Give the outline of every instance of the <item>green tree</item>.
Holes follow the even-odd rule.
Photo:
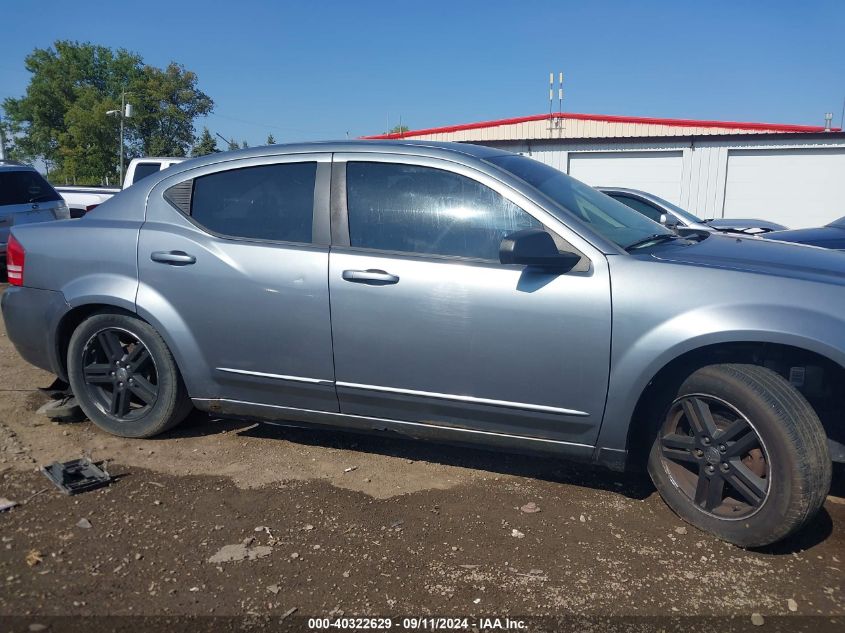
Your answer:
[[[243,140],[241,146],[241,148],[245,149],[249,147],[248,142],[245,140]]]
[[[409,131],[409,127],[405,125],[396,125],[387,132],[389,134],[403,134]]]
[[[8,134],[16,156],[29,160],[43,159],[54,172],[53,180],[92,184],[116,179],[119,159],[119,116],[105,114],[110,110],[120,110],[122,91],[127,91],[127,101],[134,106],[133,116],[125,120],[126,158],[150,154],[185,155],[194,140],[193,123],[196,117],[211,113],[213,101],[197,88],[197,75],[172,62],[165,70],[145,65],[140,55],[123,49],[116,50],[90,43],[56,41],[53,47],[33,50],[25,59],[25,68],[32,74],[25,93],[21,98],[6,98],[3,103]]]
[[[234,138],[230,138],[227,149],[228,151],[232,151],[240,149],[240,145],[238,143]]]
[[[130,143],[135,156],[185,156],[194,142],[194,120],[211,112],[213,108],[213,100],[197,88],[197,75],[172,61],[164,70],[145,65],[139,78],[129,84],[130,100],[136,108],[133,117],[127,120],[131,132]]]
[[[266,140],[266,145],[271,145],[276,144],[276,141],[272,133],[269,133]]]
[[[192,151],[192,156],[201,156],[213,153],[219,152],[215,138],[211,134],[207,127],[203,127],[203,131],[197,139]]]

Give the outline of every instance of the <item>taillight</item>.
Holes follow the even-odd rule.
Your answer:
[[[8,282],[12,285],[19,286],[23,286],[23,277],[25,257],[25,251],[21,245],[12,234],[10,235],[7,243],[6,262],[7,274]]]

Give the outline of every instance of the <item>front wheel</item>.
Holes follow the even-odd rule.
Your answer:
[[[147,323],[127,314],[107,313],[93,315],[81,323],[74,332],[69,343],[67,364],[69,382],[80,406],[89,419],[106,432],[123,437],[142,438],[151,437],[177,425],[191,409],[191,403],[172,355],[160,335]]]
[[[799,391],[777,374],[759,365],[723,364],[704,367],[691,374],[683,383],[666,411],[649,456],[648,469],[654,484],[666,502],[680,517],[726,541],[745,547],[763,546],[776,542],[800,529],[821,508],[830,486],[832,468],[825,432],[815,413]]]

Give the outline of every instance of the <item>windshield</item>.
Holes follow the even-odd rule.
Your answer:
[[[48,182],[37,171],[23,170],[0,171],[0,205],[8,205],[34,203],[61,200],[61,198]]]
[[[524,156],[508,154],[485,159],[493,164],[521,179],[538,190],[564,210],[571,214],[604,237],[623,248],[642,241],[650,236],[665,235],[674,235],[670,230],[638,213],[627,206],[549,166]],[[558,213],[554,206],[546,210],[565,222],[568,218]]]

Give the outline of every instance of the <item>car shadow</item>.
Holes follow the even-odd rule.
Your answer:
[[[247,437],[283,440],[303,445],[362,452],[416,461],[422,461],[507,475],[512,475],[552,482],[569,484],[617,493],[633,499],[643,500],[655,491],[646,473],[620,473],[583,463],[568,461],[542,454],[510,453],[461,444],[448,444],[415,439],[388,432],[354,432],[341,429],[317,429],[296,427],[294,423],[276,424],[219,418],[195,412],[178,427],[157,437],[163,439],[172,438],[201,437],[231,432]]]
[[[172,438],[202,437],[234,432],[240,436],[273,440],[283,440],[302,445],[363,452],[416,461],[421,461],[506,475],[511,475],[611,492],[636,500],[647,499],[656,490],[645,472],[619,473],[591,465],[543,455],[501,452],[467,445],[447,444],[407,438],[398,434],[353,432],[342,429],[314,429],[237,419],[218,418],[195,411],[183,424],[159,437],[163,439]],[[752,550],[761,554],[778,556],[789,555],[809,549],[827,540],[833,532],[833,519],[823,507],[820,512],[798,533],[773,545]],[[833,482],[830,495],[842,496],[845,485],[845,465],[834,464]]]
[[[826,509],[822,508],[801,530],[789,537],[771,545],[759,548],[751,548],[758,553],[777,556],[792,555],[812,548],[827,540],[833,532],[833,520]]]

